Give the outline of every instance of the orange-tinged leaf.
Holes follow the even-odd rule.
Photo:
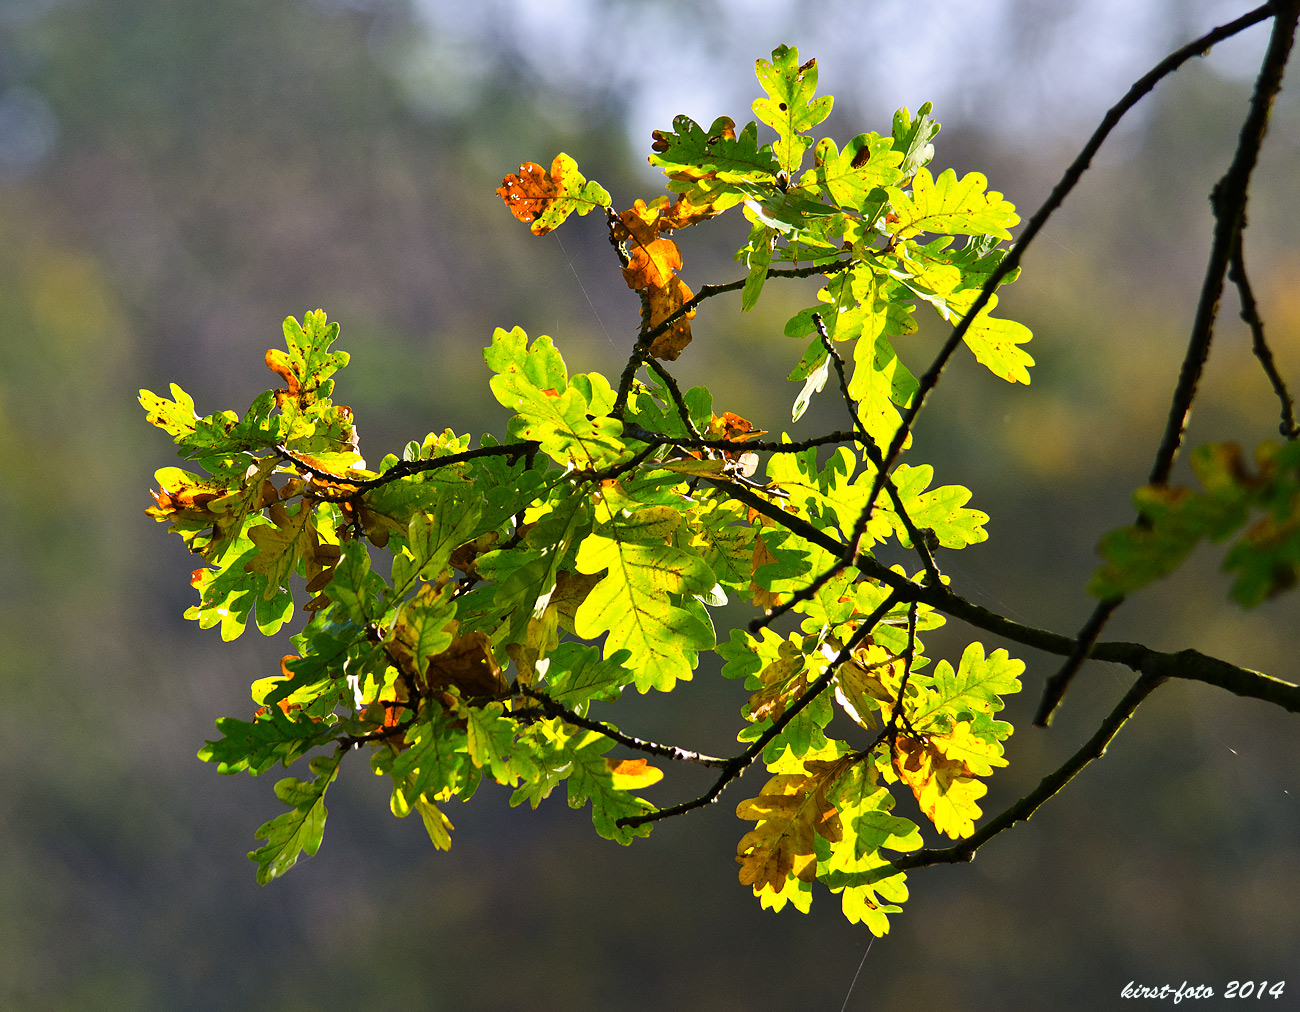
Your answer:
[[[712,203],[693,203],[683,193],[672,206],[664,209],[660,214],[661,228],[673,230],[686,227],[721,214]],[[666,199],[660,196],[655,202]]]
[[[665,287],[682,265],[680,250],[672,240],[660,236],[660,232],[673,226],[660,219],[664,205],[656,202],[648,206],[639,198],[632,208],[618,215],[623,231],[615,233],[626,239],[630,263],[622,269],[629,288],[636,290],[651,287]]]
[[[647,324],[651,329],[661,325],[681,309],[692,297],[692,292],[675,273],[682,267],[681,253],[676,243],[660,234],[710,216],[703,205],[693,205],[682,199],[671,205],[662,195],[648,205],[639,198],[631,208],[621,213],[613,230],[615,239],[625,244],[629,259],[622,272],[629,287],[645,293],[648,310]],[[663,360],[674,361],[691,340],[690,320],[694,315],[693,309],[678,318],[651,345],[650,356]]]
[[[750,421],[730,411],[725,411],[722,416],[712,415],[705,434],[707,438],[728,440],[740,442],[761,437],[767,434],[766,430],[755,430]],[[736,451],[723,451],[723,455],[728,459],[738,459],[746,455]]]
[[[150,492],[156,505],[145,510],[159,522],[182,519],[215,523],[216,515],[210,508],[211,503],[227,494],[229,490],[224,483],[214,479],[205,480],[175,467],[166,467],[154,472],[159,488]]]
[[[606,760],[616,789],[625,790],[635,790],[650,786],[660,781],[663,777],[662,770],[649,765],[646,759],[624,760],[616,760],[608,757]]]
[[[265,355],[265,362],[268,368],[282,378],[285,382],[288,395],[295,398],[300,390],[300,384],[289,355],[284,349],[268,349]]]
[[[975,778],[978,774],[991,772],[990,765],[1006,765],[1000,755],[992,754],[987,744],[969,734],[970,722],[960,722],[949,735],[928,734],[916,739],[902,734],[896,738],[893,765],[899,777],[913,792],[921,809],[939,830],[954,839],[968,837],[974,832],[974,821],[983,813],[977,802],[987,791],[987,786]]]
[[[690,290],[679,278],[673,277],[666,288],[648,288],[650,326],[655,327],[676,313],[693,296]],[[693,308],[682,315],[651,343],[650,356],[661,360],[672,361],[677,359],[682,350],[693,340],[689,321],[696,315]]]
[[[576,163],[568,154],[559,153],[553,161],[549,173],[536,163],[528,162],[521,165],[519,174],[507,175],[497,192],[517,219],[530,224],[530,231],[536,235],[544,235],[559,225],[573,212],[584,215],[597,207],[609,207],[610,201],[608,193],[594,181],[587,181],[578,170]]]
[[[513,215],[522,222],[531,223],[553,202],[559,190],[554,181],[542,166],[532,162],[524,162],[520,167],[518,175],[511,174],[504,177],[502,186],[497,191]]]

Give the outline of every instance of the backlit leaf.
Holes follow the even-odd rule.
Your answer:
[[[521,165],[518,175],[507,175],[497,192],[517,219],[530,224],[530,232],[540,237],[558,226],[573,212],[583,215],[598,207],[609,207],[610,195],[597,183],[588,180],[579,172],[575,160],[561,152],[553,160],[549,173],[539,165],[529,162]]]
[[[320,845],[327,813],[323,799],[327,788],[336,776],[343,751],[339,750],[328,756],[312,760],[310,767],[316,778],[307,782],[292,778],[283,779],[274,786],[277,797],[292,809],[264,824],[256,831],[255,838],[265,840],[265,846],[248,854],[258,865],[257,882],[263,886],[283,874],[295,865],[301,852],[313,857]]]
[[[944,170],[936,180],[926,168],[917,168],[910,194],[896,187],[889,187],[890,205],[898,220],[894,225],[894,234],[897,239],[907,238],[923,232],[950,234],[972,234],[989,235],[1008,240],[1012,237],[1007,229],[1020,221],[1014,206],[999,193],[986,190],[988,179],[978,172],[971,172],[959,179],[952,169]]]
[[[782,45],[773,51],[771,61],[759,59],[756,63],[756,74],[768,97],[753,102],[753,111],[760,121],[775,129],[779,137],[773,148],[783,170],[791,174],[799,168],[804,153],[812,141],[803,134],[829,116],[833,101],[832,95],[814,98],[818,76],[816,60],[812,58],[800,66],[797,48]]]

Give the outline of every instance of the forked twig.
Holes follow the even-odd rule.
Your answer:
[[[1228,277],[1237,287],[1241,303],[1240,314],[1250,329],[1252,336],[1252,350],[1265,372],[1279,401],[1281,418],[1278,431],[1287,439],[1300,438],[1300,430],[1297,426],[1294,410],[1294,401],[1277,368],[1272,352],[1265,339],[1264,326],[1245,267],[1243,245],[1244,222],[1233,247]]]
[[[1300,6],[1297,0],[1278,1],[1267,8],[1277,15],[1232,162],[1210,195],[1216,222],[1212,245],[1179,379],[1171,399],[1169,413],[1148,482],[1155,485],[1166,485],[1180,447],[1212,341],[1214,324],[1232,252],[1239,245],[1251,178],[1267,128],[1269,113],[1278,91],[1293,43]],[[1063,667],[1049,679],[1033,723],[1045,727],[1109,618],[1123,601],[1122,597],[1099,602],[1077,638],[1079,646]]]

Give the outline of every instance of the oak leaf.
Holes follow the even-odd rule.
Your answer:
[[[987,791],[987,786],[975,778],[990,773],[993,765],[1006,766],[999,747],[972,735],[970,721],[960,721],[946,734],[928,733],[915,738],[901,734],[896,738],[893,765],[899,777],[913,792],[920,807],[938,830],[955,839],[970,836],[974,830],[974,820],[983,814],[977,802]]]
[[[791,875],[803,882],[812,882],[816,876],[815,838],[819,836],[834,844],[842,838],[842,827],[837,807],[826,796],[847,765],[839,761],[805,761],[805,773],[783,773],[770,778],[758,797],[741,801],[736,809],[739,818],[757,820],[755,828],[743,837],[737,848],[740,882],[753,888],[756,895],[767,890],[780,891]]]
[[[559,225],[573,212],[584,215],[597,207],[609,207],[610,196],[599,184],[585,179],[570,156],[560,152],[553,161],[549,173],[536,163],[528,162],[521,165],[519,174],[506,175],[497,191],[516,219],[530,224],[530,231],[535,235],[544,235]]]
[[[658,326],[678,312],[692,297],[692,292],[680,279],[673,277],[665,288],[648,288],[649,324],[651,328]],[[669,327],[652,342],[650,349],[651,356],[660,360],[675,361],[692,339],[689,320],[695,316],[695,310],[691,309],[677,318]]]
[[[453,687],[459,689],[462,695],[468,697],[497,695],[505,691],[507,686],[501,667],[494,658],[489,637],[479,629],[465,635],[456,637],[444,651],[428,658],[427,676],[431,691]]]

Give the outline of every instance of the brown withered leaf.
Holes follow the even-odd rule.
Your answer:
[[[712,414],[706,433],[707,438],[742,442],[748,440],[755,439],[767,434],[767,430],[755,430],[750,421],[730,411],[726,411],[720,416]],[[736,451],[722,451],[728,459],[738,459],[744,454]]]
[[[499,534],[495,531],[489,531],[472,541],[453,550],[450,556],[449,561],[452,566],[466,575],[477,579],[480,575],[477,569],[476,561],[478,556],[490,551],[496,546],[500,539]]]
[[[456,686],[465,698],[503,694],[507,687],[501,668],[493,656],[490,639],[484,631],[477,630],[468,634],[456,637],[445,651],[429,658],[426,676],[431,692]]]
[[[526,162],[521,165],[518,175],[512,174],[504,177],[502,186],[496,191],[516,218],[524,223],[531,223],[546,210],[555,199],[559,191],[556,183],[542,166],[532,162]]]
[[[665,287],[682,265],[680,250],[674,242],[659,235],[668,227],[659,214],[667,206],[657,202],[648,206],[639,198],[632,208],[619,214],[622,231],[616,230],[616,236],[626,242],[629,262],[622,270],[629,288],[636,290]]]
[[[622,271],[628,286],[645,294],[648,306],[648,323],[651,328],[659,326],[680,310],[692,297],[692,292],[675,273],[682,267],[681,254],[677,244],[662,234],[712,216],[707,205],[694,205],[679,199],[675,205],[662,196],[648,204],[641,200],[619,215],[613,229],[614,238],[626,245],[629,261]],[[654,340],[649,351],[653,358],[674,361],[691,340],[690,319],[695,315],[692,309],[681,316]]]

